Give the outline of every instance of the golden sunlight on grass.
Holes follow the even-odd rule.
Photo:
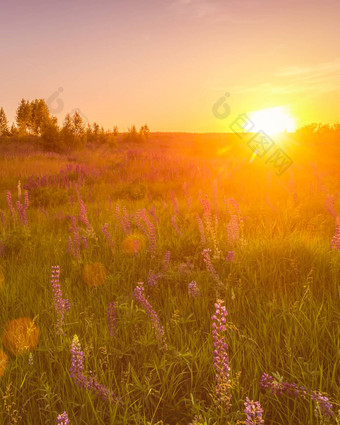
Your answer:
[[[294,118],[290,114],[284,107],[276,107],[272,108],[264,109],[256,111],[249,114],[249,118],[255,126],[251,131],[262,131],[270,135],[280,133],[285,131],[290,132],[294,132],[296,129],[296,123]]]

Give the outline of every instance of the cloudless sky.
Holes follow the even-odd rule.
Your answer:
[[[297,119],[298,126],[312,122],[339,123],[340,99],[340,0],[105,0],[97,1],[81,0],[4,0],[0,6],[0,101],[10,121],[14,120],[17,106],[21,98],[30,99],[40,98],[49,99],[52,110],[58,107],[56,115],[60,124],[67,112],[78,108],[91,123],[95,121],[107,129],[117,125],[122,132],[132,124],[139,126],[147,123],[152,131],[185,131],[204,132],[227,131],[232,120],[239,114],[270,107],[286,106]],[[216,118],[212,112],[213,104],[227,92],[231,95],[227,98],[231,114],[223,120]],[[60,105],[49,98],[60,89]]]

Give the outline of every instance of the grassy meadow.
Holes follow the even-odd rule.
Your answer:
[[[280,177],[262,158],[254,158],[246,142],[235,135],[152,133],[144,143],[128,143],[122,140],[100,145],[93,144],[73,153],[57,154],[40,150],[29,141],[0,141],[0,347],[0,424],[55,424],[58,415],[65,411],[72,425],[145,424],[250,424],[244,412],[246,397],[262,404],[264,424],[283,425],[340,424],[340,251],[330,245],[340,221],[338,149],[334,141],[304,140],[298,135],[284,135],[280,141],[294,162]],[[212,326],[216,300],[223,300],[227,313],[224,332],[230,371],[221,395],[216,394]],[[92,371],[97,381],[111,391],[119,401],[108,402],[89,389],[80,387],[70,375],[73,335],[78,336],[84,356],[85,375]],[[333,405],[333,416],[323,415],[318,403],[311,398],[260,388],[262,373],[272,375],[276,386],[288,382],[311,391],[323,393]],[[6,323],[19,318],[30,318],[39,330],[38,340],[29,347],[25,342],[19,353],[11,353]],[[51,283],[51,267],[60,265],[61,296],[70,303],[69,311],[65,311],[62,332],[58,332],[58,316]],[[136,293],[137,282],[144,282],[144,301],[139,302]],[[108,305],[114,302],[114,317],[108,324]],[[8,190],[11,194],[13,210],[9,206]],[[21,344],[19,328],[16,344]]]

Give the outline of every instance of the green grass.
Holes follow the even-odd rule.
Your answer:
[[[0,379],[0,424],[15,423],[16,409],[24,425],[54,424],[58,414],[67,411],[72,424],[189,424],[197,414],[208,425],[235,424],[245,420],[243,404],[247,396],[261,403],[266,424],[290,425],[323,424],[315,415],[313,402],[285,396],[279,397],[260,391],[259,383],[262,373],[278,373],[287,381],[327,393],[334,405],[335,414],[340,407],[340,253],[330,250],[330,241],[335,229],[333,220],[323,208],[324,194],[320,192],[309,196],[304,189],[298,190],[298,205],[286,191],[278,192],[288,177],[276,178],[272,186],[266,187],[264,176],[268,169],[254,175],[235,164],[231,181],[227,182],[214,163],[198,161],[200,171],[192,168],[186,158],[179,164],[169,157],[131,159],[122,151],[96,165],[102,174],[80,182],[77,190],[86,204],[88,217],[98,239],[88,238],[89,246],[78,261],[67,252],[70,219],[56,219],[55,214],[80,215],[74,184],[66,188],[50,185],[43,194],[30,193],[32,203],[28,209],[29,229],[11,220],[6,201],[6,189],[11,189],[14,202],[18,178],[24,186],[30,175],[56,174],[70,162],[68,157],[49,158],[33,153],[22,163],[19,159],[3,162],[0,205],[6,216],[6,226],[0,226],[0,240],[8,247],[0,259],[5,278],[0,294],[0,332],[7,321],[19,317],[35,318],[40,330],[39,343],[33,354],[33,365],[28,364],[28,353],[17,357],[10,355],[4,375]],[[214,403],[215,377],[212,361],[211,319],[217,297],[223,299],[229,314],[226,338],[228,343],[232,383],[232,409],[228,415]],[[159,223],[149,216],[156,225],[156,256],[152,257],[146,248],[134,256],[126,255],[120,247],[125,235],[115,215],[116,202],[131,214],[142,208],[155,209]],[[218,286],[203,262],[196,213],[203,215],[200,197],[209,196],[213,214],[218,216],[217,243],[224,255],[231,249],[235,249],[236,263],[229,264],[223,258],[211,260],[223,284]],[[122,405],[106,403],[90,392],[76,386],[69,376],[71,361],[70,346],[74,334],[78,335],[86,357],[86,370],[95,371],[99,381],[121,398]],[[71,310],[65,317],[65,336],[57,336],[55,330],[56,317],[50,281],[51,265],[61,266],[61,289],[71,304]],[[139,281],[144,281],[149,301],[157,313],[165,331],[168,347],[166,352],[159,351],[149,318],[133,297],[133,290]],[[230,247],[226,225],[230,219],[223,200],[231,197],[238,201],[244,221],[242,240]],[[89,288],[82,279],[83,265],[92,262],[103,262],[108,272],[105,286]],[[114,300],[117,304],[117,336],[109,338],[106,319],[107,303]],[[172,196],[178,198],[179,212],[177,220],[181,233],[177,234],[171,223],[173,213]],[[193,280],[197,282],[202,295],[196,299],[189,298],[187,285]],[[154,289],[147,286],[149,269],[163,273]],[[112,253],[101,230],[107,222],[116,247]],[[161,269],[166,250],[172,253],[167,271]],[[188,203],[182,186],[186,181],[192,203]],[[304,171],[293,175],[297,184],[305,178]],[[256,176],[263,179],[255,189],[252,185]],[[271,198],[276,212],[265,201],[266,196]],[[92,160],[82,153],[82,161],[85,165]],[[45,215],[39,207],[39,199],[44,201]],[[185,273],[181,263],[191,263]],[[207,246],[213,248],[212,239],[208,238]],[[329,423],[340,424],[335,416]],[[115,161],[122,163],[121,167],[114,166]]]

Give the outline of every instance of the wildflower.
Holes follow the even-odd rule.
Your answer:
[[[334,415],[333,406],[329,399],[321,393],[317,391],[310,390],[306,390],[303,386],[298,387],[296,383],[282,382],[278,382],[274,377],[264,373],[263,374],[260,381],[260,387],[265,390],[269,390],[273,394],[280,395],[286,394],[304,399],[308,397],[312,400],[316,402],[316,412],[326,417],[330,417]]]
[[[108,327],[109,335],[112,337],[116,335],[116,304],[115,302],[111,302],[108,304],[107,315]]]
[[[88,249],[88,242],[85,236],[83,234],[81,237],[81,242],[84,250]]]
[[[135,289],[133,293],[134,297],[139,304],[144,308],[151,321],[151,323],[158,341],[159,348],[162,350],[167,350],[167,346],[166,342],[164,329],[160,323],[159,319],[156,312],[154,310],[151,305],[145,297],[144,294],[144,289],[143,282],[139,282]]]
[[[2,337],[3,344],[6,349],[15,355],[19,355],[27,351],[32,351],[36,347],[38,340],[40,330],[39,329],[32,320],[26,317],[15,319],[10,321],[5,324],[4,331]]]
[[[11,193],[8,189],[7,191],[6,198],[7,198],[7,202],[11,215],[14,221],[15,217],[15,210],[14,210],[12,198]]]
[[[25,211],[29,206],[29,195],[27,190],[25,190],[24,193],[24,205]]]
[[[105,400],[112,402],[117,401],[117,399],[114,394],[110,391],[103,385],[98,383],[95,376],[90,371],[90,377],[87,377],[84,373],[84,352],[82,351],[78,336],[74,335],[71,346],[71,359],[70,376],[79,387],[92,390],[94,393]]]
[[[240,235],[240,233],[238,217],[237,215],[231,215],[231,217],[230,221],[227,225],[228,241],[232,244],[239,239]]]
[[[137,226],[144,232],[149,241],[149,250],[154,256],[156,253],[156,233],[154,225],[149,218],[146,212],[145,208],[141,210],[137,210],[135,218]]]
[[[160,273],[156,273],[151,270],[149,270],[148,277],[148,284],[150,288],[151,288],[157,285],[157,281],[162,275]]]
[[[32,352],[30,352],[28,358],[28,364],[31,366],[33,366],[33,356]]]
[[[332,238],[331,243],[331,249],[335,249],[339,251],[340,251],[340,226],[337,226],[336,229],[335,234]]]
[[[198,296],[199,296],[200,293],[198,288],[197,285],[196,281],[193,281],[188,284],[188,292],[190,297],[194,298]]]
[[[264,421],[262,417],[263,413],[263,409],[261,407],[260,403],[257,401],[255,402],[251,400],[250,401],[248,397],[246,399],[244,412],[247,416],[245,423],[245,425],[249,425],[264,424]]]
[[[131,223],[125,205],[122,209],[122,212],[119,204],[116,204],[115,210],[115,214],[116,218],[119,222],[125,234],[126,233],[127,234],[131,232]]]
[[[226,329],[225,322],[226,324],[226,318],[228,314],[223,300],[218,299],[215,305],[215,313],[212,318],[213,351],[213,363],[216,373],[216,393],[218,400],[227,412],[231,409],[231,404],[230,400],[231,398],[230,390],[231,384],[229,376],[230,371],[228,353],[227,354],[228,346],[225,340],[224,332]]]
[[[202,251],[203,259],[203,260],[206,265],[207,269],[213,278],[216,282],[216,283],[221,284],[221,281],[218,274],[213,265],[211,261],[210,254],[211,250],[209,249],[205,249]]]
[[[70,371],[70,376],[78,386],[82,387],[87,388],[87,380],[84,374],[84,353],[81,349],[81,347],[78,336],[74,335],[71,346],[71,353],[72,357]]]
[[[20,222],[27,227],[28,227],[28,222],[27,218],[26,209],[21,203],[19,200],[16,203],[16,205],[19,217]]]
[[[57,420],[57,425],[69,425],[70,423],[70,419],[69,421],[68,416],[65,410],[63,413],[58,415]]]
[[[57,321],[57,332],[56,330],[57,335],[65,335],[62,329],[63,324],[64,320],[64,314],[70,310],[70,304],[68,299],[62,299],[62,293],[59,281],[60,277],[60,266],[52,266],[51,279],[52,290],[54,299],[54,304],[57,315],[58,316]]]
[[[108,230],[108,223],[105,223],[103,227],[102,226],[102,231],[109,245],[113,250],[114,247],[114,243],[111,235]]]
[[[94,230],[89,221],[87,217],[87,212],[85,204],[83,200],[81,198],[80,201],[80,213],[79,218],[81,222],[85,224],[86,228],[92,233],[94,233]]]
[[[228,251],[227,256],[225,258],[226,261],[229,262],[235,262],[235,252],[233,251]]]
[[[170,260],[170,251],[166,251],[164,258],[163,265],[163,269],[165,272],[168,268]]]
[[[320,412],[321,415],[327,417],[331,417],[334,415],[332,402],[331,404],[329,400],[329,399],[321,393],[317,391],[313,391],[311,394],[311,399],[315,401],[317,403],[316,412],[316,413]]]

